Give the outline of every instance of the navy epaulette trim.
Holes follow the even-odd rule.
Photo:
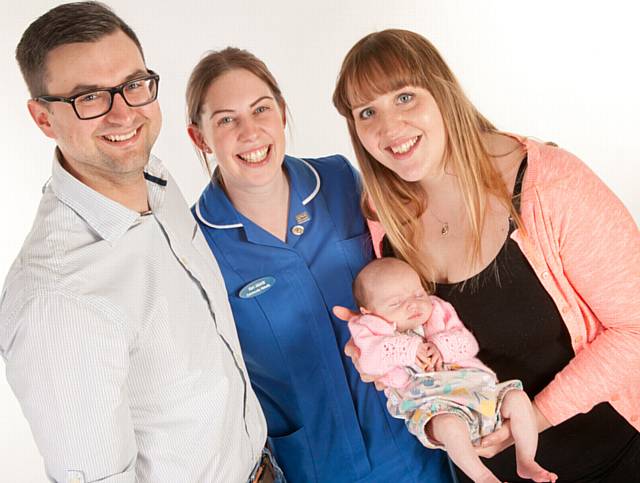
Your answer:
[[[144,178],[149,181],[157,184],[163,187],[167,185],[167,181],[161,178],[152,175],[146,172],[144,172]]]

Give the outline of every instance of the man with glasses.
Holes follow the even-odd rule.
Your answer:
[[[273,481],[274,475],[265,445],[266,431],[263,415],[248,379],[220,272],[174,181],[159,160],[149,154],[162,124],[157,100],[159,76],[147,68],[139,41],[133,31],[103,3],[84,2],[57,6],[31,24],[18,44],[16,56],[32,96],[27,109],[42,132],[56,142],[51,179],[45,186],[34,226],[8,276],[0,304],[0,352],[6,362],[7,378],[29,422],[50,479],[60,482],[222,482]]]
[[[159,76],[152,71],[147,69],[146,73],[142,72],[135,79],[127,81],[113,88],[85,91],[68,97],[44,95],[36,97],[35,101],[52,102],[65,102],[71,104],[78,118],[84,120],[94,119],[103,116],[111,111],[115,94],[120,94],[129,107],[140,107],[155,101],[157,97]]]

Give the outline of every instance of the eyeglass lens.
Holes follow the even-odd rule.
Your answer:
[[[108,112],[111,109],[113,93],[108,90],[99,90],[78,96],[75,100],[74,105],[79,117],[84,118],[98,117]],[[119,90],[128,105],[132,107],[141,106],[149,103],[154,100],[157,92],[157,83],[155,78],[134,80],[123,85]]]

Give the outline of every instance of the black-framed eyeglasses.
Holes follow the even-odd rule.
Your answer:
[[[82,92],[70,97],[52,96],[47,95],[35,97],[35,100],[47,102],[63,102],[71,104],[78,118],[82,120],[94,119],[105,115],[112,109],[114,96],[119,93],[127,105],[131,107],[140,107],[152,103],[157,99],[159,79],[159,75],[148,69],[148,75],[133,79],[111,88],[99,89]]]

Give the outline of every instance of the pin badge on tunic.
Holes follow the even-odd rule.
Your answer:
[[[245,299],[252,298],[262,294],[272,288],[276,281],[274,277],[270,276],[265,276],[250,282],[241,289],[239,293],[239,297]]]
[[[301,224],[305,223],[310,220],[310,215],[305,211],[304,211],[295,215],[296,222],[297,224]]]
[[[305,229],[302,224],[307,222],[311,219],[309,214],[305,211],[295,214],[296,224],[291,229],[292,234],[299,236],[303,234]]]

